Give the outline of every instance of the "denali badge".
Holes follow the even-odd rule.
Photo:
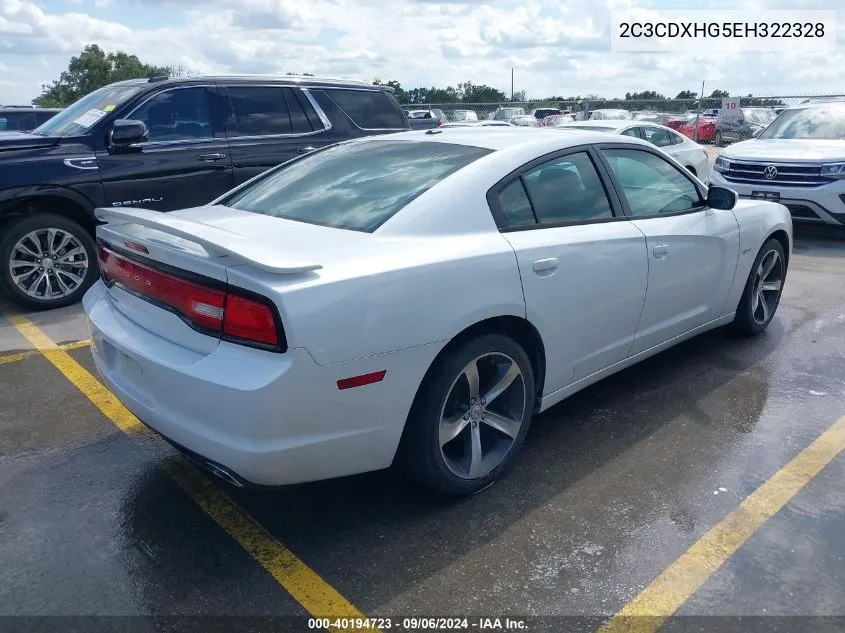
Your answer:
[[[772,180],[776,178],[778,174],[777,168],[773,165],[769,165],[764,169],[763,174],[764,178],[768,180]]]
[[[110,205],[116,207],[131,206],[136,206],[146,204],[150,204],[162,202],[163,198],[162,195],[158,197],[154,197],[134,200],[130,200],[119,202],[114,202]]]

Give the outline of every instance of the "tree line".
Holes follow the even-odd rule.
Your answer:
[[[137,56],[120,51],[107,53],[95,44],[90,44],[77,56],[71,57],[67,70],[63,71],[57,80],[42,86],[42,92],[32,103],[44,107],[66,107],[92,91],[116,81],[164,75],[175,76],[188,76],[194,73],[180,65],[160,66],[143,63]],[[453,86],[404,88],[398,80],[383,81],[376,77],[372,84],[392,87],[397,100],[404,105],[444,104],[499,104],[509,102],[527,102],[525,90],[514,91],[512,95],[492,86],[465,81]],[[664,102],[663,109],[673,104],[691,106],[700,96],[693,90],[683,90],[674,97],[668,97],[655,91],[629,92],[622,98],[604,98],[594,94],[568,96],[554,95],[530,100],[534,103],[580,103],[588,100],[592,107],[620,107],[632,110],[635,106],[634,102]],[[702,100],[702,107],[720,107],[722,98],[730,96],[728,91],[714,90]],[[776,99],[756,98],[749,94],[743,100],[743,105],[775,106],[784,104]]]

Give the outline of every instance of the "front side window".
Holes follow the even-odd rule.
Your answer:
[[[602,151],[621,186],[633,216],[647,216],[688,211],[703,206],[698,188],[676,168],[665,160],[649,152],[631,149],[606,149]]]
[[[553,159],[530,170],[522,177],[539,224],[548,224],[591,221],[612,218],[613,214],[604,188],[594,165],[586,152],[579,152]]]
[[[204,139],[213,138],[213,133],[207,91],[203,86],[165,91],[156,95],[136,109],[126,118],[142,121],[147,125],[150,142]]]
[[[372,232],[407,204],[455,172],[491,152],[485,148],[434,142],[413,142],[380,140],[361,142],[343,143],[318,152],[268,173],[247,187],[218,202],[239,210],[338,228]]]

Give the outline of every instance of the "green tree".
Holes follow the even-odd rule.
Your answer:
[[[718,99],[726,98],[730,96],[728,91],[719,90],[715,90],[710,94],[709,98]]]
[[[625,93],[625,100],[665,100],[666,98],[664,95],[660,94],[655,91],[642,91],[644,92]]]
[[[400,82],[396,80],[390,80],[386,82],[381,81],[378,77],[373,80],[373,85],[383,85],[391,87],[394,91],[394,95],[400,104],[406,104],[410,102],[408,94],[401,86]]]
[[[134,55],[130,55],[122,51],[106,53],[96,44],[87,45],[80,55],[71,58],[67,70],[62,72],[59,79],[48,85],[42,85],[42,94],[33,100],[34,104],[44,107],[66,107],[92,91],[116,81],[128,79],[149,77],[157,75],[169,75],[171,68],[144,64]]]
[[[685,90],[678,93],[675,99],[682,100],[686,100],[697,99],[698,95],[696,92],[689,90]]]
[[[466,81],[458,84],[457,89],[458,96],[461,101],[467,103],[498,103],[506,100],[507,98],[504,92],[495,88],[485,85],[474,84],[470,81]]]

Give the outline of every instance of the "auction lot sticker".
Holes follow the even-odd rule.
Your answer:
[[[611,52],[678,52],[714,55],[743,52],[836,52],[836,10],[801,10],[725,11],[707,10],[699,11],[634,9],[625,11],[614,11],[611,15]]]

